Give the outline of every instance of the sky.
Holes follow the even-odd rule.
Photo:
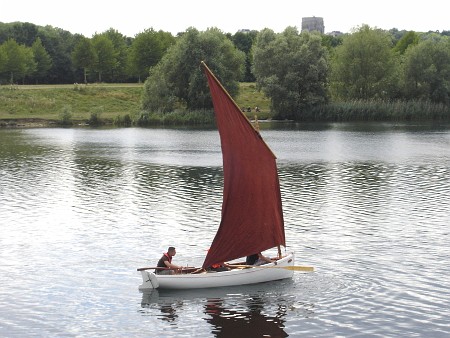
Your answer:
[[[90,38],[96,33],[101,33],[111,28],[130,38],[147,29],[162,30],[176,35],[190,27],[203,31],[213,26],[226,33],[236,33],[239,29],[261,30],[268,27],[277,33],[289,26],[294,26],[301,30],[302,17],[323,17],[326,33],[336,31],[348,33],[364,24],[387,30],[394,28],[419,32],[450,30],[450,17],[446,8],[446,1],[442,0],[413,1],[395,0],[274,0],[270,1],[260,0],[133,0],[124,1],[114,0],[105,1],[93,0],[1,0],[0,9],[0,22],[28,22],[41,26],[49,25],[69,31],[73,34],[78,33]]]

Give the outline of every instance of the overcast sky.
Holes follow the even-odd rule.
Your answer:
[[[450,30],[450,16],[443,0],[412,1],[392,0],[321,0],[278,0],[274,1],[258,0],[133,0],[124,1],[112,0],[107,1],[89,0],[1,0],[0,9],[0,22],[7,23],[16,21],[33,23],[42,26],[49,25],[89,37],[96,33],[100,33],[112,27],[129,38],[149,28],[171,32],[174,36],[190,27],[194,27],[201,31],[211,27],[217,27],[225,33],[235,33],[240,29],[260,30],[264,28],[269,28],[279,33],[289,26],[296,26],[300,31],[302,18],[314,16],[324,18],[325,32],[338,31],[347,33],[363,24],[384,29],[412,30],[418,32]]]

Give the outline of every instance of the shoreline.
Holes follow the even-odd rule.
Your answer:
[[[73,124],[69,125],[63,125],[59,123],[55,120],[49,119],[27,118],[20,118],[18,119],[0,119],[0,129],[28,128],[40,128],[61,127],[65,127],[69,128],[78,127],[85,127],[90,125],[83,121],[73,121]],[[104,123],[105,127],[111,123]]]
[[[50,119],[28,118],[19,118],[17,119],[0,119],[0,130],[5,129],[37,128],[63,128],[104,127],[110,127],[115,125],[109,120],[103,120],[101,125],[92,126],[84,120],[72,120],[73,123],[69,125],[63,125],[56,120]],[[399,121],[315,121],[305,122],[307,121],[298,122],[291,120],[284,120],[262,119],[257,122],[263,124],[270,123],[297,123],[310,124],[345,123],[360,123],[364,124],[381,123],[391,123],[397,125],[401,124],[412,125],[450,125],[450,121],[444,120]],[[253,124],[256,122],[252,119],[248,120]],[[152,126],[160,127],[162,125],[156,124]],[[121,125],[116,127],[121,128]],[[172,127],[175,125],[169,125]],[[184,126],[184,124],[179,124]]]
[[[1,119],[0,122],[0,128],[34,128],[45,127],[56,126],[58,125],[56,121],[52,120],[39,119],[33,118],[21,118],[17,119]]]

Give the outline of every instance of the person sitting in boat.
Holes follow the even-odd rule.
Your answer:
[[[223,263],[219,263],[213,264],[205,269],[207,270],[205,271],[214,271],[218,272],[231,270],[229,268],[229,264],[222,262]],[[208,248],[207,251],[208,253],[210,250],[210,248]]]
[[[258,265],[256,266],[267,264],[276,261],[270,258],[266,257],[259,252],[259,253],[254,254],[246,257],[246,265]]]
[[[230,271],[229,264],[223,262],[223,263],[212,264],[212,265],[205,270],[210,271],[217,271],[215,272]]]
[[[183,268],[172,263],[172,257],[176,255],[176,251],[175,247],[169,247],[167,253],[164,253],[160,260],[158,262],[157,267],[160,268],[170,268],[168,269],[156,269],[154,273],[164,275],[174,274],[176,270],[176,269],[180,269]]]

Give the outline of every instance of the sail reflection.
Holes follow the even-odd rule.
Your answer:
[[[254,296],[246,300],[247,306],[247,310],[243,310],[227,309],[224,300],[220,298],[212,299],[208,299],[205,308],[205,314],[210,316],[205,320],[213,326],[212,333],[217,337],[287,337],[288,335],[284,330],[286,311],[284,306],[279,305],[275,315],[272,316],[264,314],[264,300],[258,296]]]
[[[250,286],[234,287],[219,289],[179,290],[160,290],[156,289],[142,292],[141,308],[148,308],[157,313],[157,318],[171,325],[177,325],[183,320],[183,316],[188,316],[198,305],[205,315],[203,319],[210,325],[211,333],[216,337],[286,337],[290,336],[284,331],[288,308],[292,307],[289,300],[272,291],[264,292],[264,288],[255,289]]]

